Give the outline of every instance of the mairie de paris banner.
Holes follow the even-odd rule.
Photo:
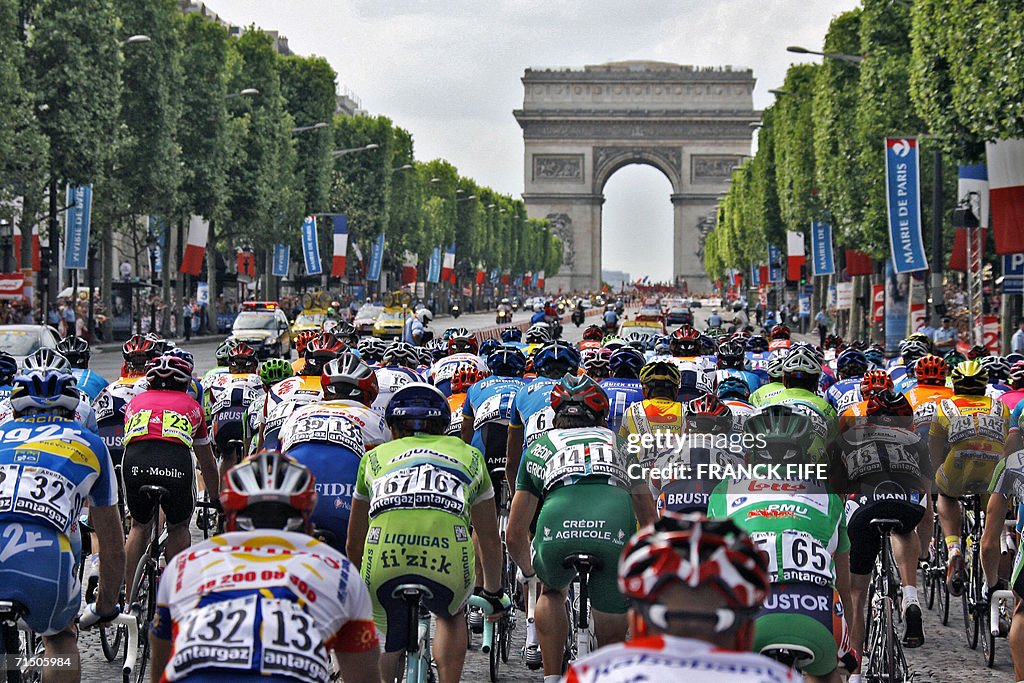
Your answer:
[[[885,138],[886,180],[889,231],[893,269],[898,274],[914,272],[928,269],[922,230],[920,208],[919,155],[917,138]]]
[[[811,242],[813,277],[835,274],[835,269],[832,239],[832,225],[822,222],[811,222]]]
[[[308,275],[317,275],[322,273],[322,265],[319,248],[318,235],[316,219],[314,216],[309,216],[304,220],[301,231],[301,238],[305,268]]]

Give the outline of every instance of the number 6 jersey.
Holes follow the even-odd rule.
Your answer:
[[[232,681],[259,681],[267,678],[328,683],[332,673],[329,651],[356,653],[380,647],[372,618],[369,594],[353,565],[337,551],[303,534],[273,530],[259,530],[221,534],[177,555],[167,567],[159,586],[156,614],[151,628],[155,637],[173,641],[170,659],[162,680],[205,680],[204,674],[231,674]]]

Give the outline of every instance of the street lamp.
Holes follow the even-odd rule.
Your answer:
[[[318,122],[311,125],[305,126],[301,126],[293,128],[290,133],[294,134],[314,130],[316,130],[328,127],[329,124],[325,122]]]
[[[2,250],[2,266],[4,274],[10,272],[9,252],[11,247],[13,235],[13,226],[11,222],[5,219],[0,219],[0,250]]]
[[[815,51],[799,46],[788,46],[786,50],[792,53],[817,55],[836,60],[856,64],[864,61],[865,55],[856,55],[844,53]]]
[[[777,97],[785,96],[793,94],[789,91],[781,88],[774,89],[770,89],[769,92]]]
[[[143,43],[147,43],[152,41],[152,38],[150,36],[142,34],[136,34],[138,35],[133,35],[122,41],[123,45]]]
[[[340,149],[333,150],[331,154],[332,158],[336,159],[348,154],[363,151],[378,149],[379,145],[376,143],[369,143],[369,144],[359,147]]]
[[[255,88],[246,88],[237,92],[226,94],[223,99],[228,99],[245,96],[254,96],[260,94],[259,90]]]
[[[454,201],[458,202],[461,202],[473,200],[477,199],[477,195],[469,195],[469,196],[462,198],[458,198]]]
[[[395,172],[409,170],[414,169],[413,165],[409,164],[404,164],[404,165],[392,168],[390,172]]]

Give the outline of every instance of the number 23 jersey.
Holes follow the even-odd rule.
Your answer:
[[[261,676],[325,683],[330,679],[331,665],[328,651],[363,652],[379,647],[368,591],[351,562],[331,548],[303,534],[271,530],[226,533],[210,539],[176,556],[167,568],[159,587],[156,613],[151,629],[156,638],[173,641],[172,653],[162,680],[175,681],[211,672],[232,673],[232,681],[268,680]]]

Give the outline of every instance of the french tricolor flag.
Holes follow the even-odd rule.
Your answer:
[[[346,270],[346,262],[348,239],[347,215],[335,215],[333,218],[333,257],[331,275],[333,277],[344,277]]]
[[[986,143],[986,150],[991,220],[997,254],[1004,255],[1024,252],[1024,140],[1017,139]]]
[[[444,253],[442,263],[442,268],[440,278],[442,282],[449,282],[454,285],[455,283],[455,245],[453,242]]]
[[[188,234],[185,252],[179,269],[179,273],[190,274],[196,276],[201,274],[203,266],[203,259],[208,238],[209,222],[200,216],[194,215],[190,217]]]
[[[971,208],[976,216],[983,231],[987,228],[989,224],[990,200],[989,184],[986,164],[959,166],[958,175],[958,188],[957,193],[959,201],[968,200]],[[950,270],[966,272],[968,267],[967,248],[968,235],[966,228],[957,228],[952,251],[950,255]],[[985,244],[985,233],[983,232],[981,244]]]
[[[39,272],[41,268],[40,263],[40,254],[39,231],[38,224],[32,226],[31,245],[31,269],[35,272]],[[14,262],[16,270],[22,268],[21,263],[21,252],[22,236],[20,226],[16,226],[14,236]]]
[[[537,273],[537,288],[543,290],[545,285],[545,271],[542,270]]]
[[[410,251],[406,251],[403,259],[402,276],[402,284],[411,284],[416,282],[417,278],[417,268],[418,258],[416,254]]]
[[[806,260],[804,238],[803,232],[793,231],[787,231],[787,279],[791,281],[799,281],[802,267]]]

